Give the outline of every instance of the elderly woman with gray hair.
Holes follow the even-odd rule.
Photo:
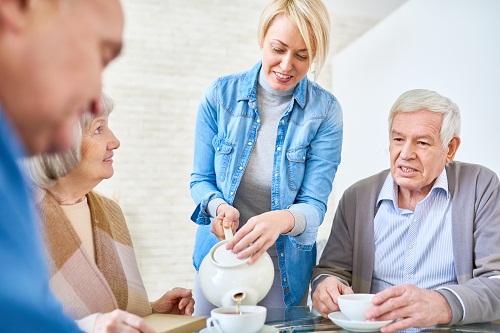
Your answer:
[[[51,268],[50,282],[52,290],[62,303],[66,313],[77,321],[80,328],[86,332],[154,332],[141,317],[153,313],[171,313],[192,315],[194,303],[190,289],[176,288],[164,294],[159,300],[150,303],[139,271],[130,235],[121,209],[115,202],[96,193],[91,190],[103,180],[113,176],[113,156],[120,143],[108,126],[108,117],[113,108],[113,102],[104,95],[102,112],[97,115],[85,114],[75,132],[75,148],[67,152],[56,154],[44,154],[32,158],[25,163],[28,173],[40,190],[38,205],[43,225],[46,246]]]

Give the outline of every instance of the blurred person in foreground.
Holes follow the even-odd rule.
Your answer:
[[[63,315],[62,307],[50,291],[48,280],[48,274],[36,228],[37,218],[25,177],[16,162],[24,156],[49,151],[65,150],[72,144],[74,126],[83,113],[98,111],[101,88],[101,75],[105,66],[119,54],[122,45],[123,17],[120,1],[113,0],[0,0],[0,268],[0,319],[2,332],[80,332],[72,320]]]
[[[157,301],[150,303],[138,268],[132,242],[124,216],[118,204],[111,200],[94,192],[93,188],[103,180],[112,177],[114,172],[113,165],[114,150],[121,144],[108,125],[108,119],[113,107],[112,100],[103,94],[101,112],[93,115],[88,113],[84,115],[75,132],[75,146],[68,151],[54,154],[41,154],[29,159],[26,164],[29,175],[40,189],[38,206],[43,223],[43,235],[51,264],[50,285],[57,298],[62,302],[65,312],[77,321],[79,327],[86,332],[141,332],[148,333],[154,331],[139,317],[155,313],[192,314],[194,302],[190,289],[176,288],[166,293]]]
[[[341,156],[343,126],[341,105],[332,94],[307,77],[308,71],[316,78],[326,60],[330,38],[330,23],[328,11],[322,0],[271,0],[262,12],[258,27],[259,44],[262,50],[262,59],[249,71],[218,78],[206,89],[198,110],[195,138],[194,167],[191,176],[191,194],[197,206],[191,217],[198,225],[193,260],[196,270],[212,246],[224,237],[223,226],[237,232],[227,246],[240,259],[248,258],[250,265],[267,251],[273,261],[275,271],[273,284],[269,293],[259,304],[270,307],[289,307],[307,303],[312,266],[316,263],[316,236],[326,211],[328,198]],[[196,314],[208,315],[213,305],[204,297],[195,274],[194,296],[197,303]]]
[[[313,305],[325,318],[330,312],[338,311],[337,296],[349,293],[375,293],[373,300],[375,306],[366,313],[366,320],[397,320],[380,329],[385,333],[413,327],[425,327],[440,324],[450,325],[492,321],[500,318],[500,184],[497,174],[483,166],[453,161],[460,144],[460,115],[458,106],[449,99],[433,91],[417,89],[405,92],[394,103],[389,116],[389,135],[390,169],[356,183],[345,191],[335,215],[330,236],[318,265],[314,268],[312,277]]]

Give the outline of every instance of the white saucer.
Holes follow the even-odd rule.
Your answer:
[[[256,333],[275,333],[279,332],[279,329],[275,327],[267,325],[264,325],[261,330]],[[205,328],[201,330],[200,329],[199,333],[210,333],[209,329],[207,328]],[[227,332],[230,333],[234,333],[232,332]]]
[[[340,327],[347,330],[357,332],[374,332],[379,331],[380,328],[394,321],[391,320],[381,321],[353,321],[348,318],[339,311],[333,312],[328,315],[329,319],[335,324]]]

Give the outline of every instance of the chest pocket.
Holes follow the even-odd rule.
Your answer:
[[[289,186],[291,190],[296,191],[300,189],[304,177],[306,161],[307,147],[301,147],[299,148],[288,149],[286,153],[288,166],[287,167],[288,186]]]
[[[215,136],[212,141],[213,146],[215,151],[214,164],[217,182],[224,182],[227,176],[229,166],[233,148],[233,143],[217,136]]]

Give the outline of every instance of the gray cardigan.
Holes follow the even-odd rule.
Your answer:
[[[496,320],[500,317],[500,183],[496,174],[483,166],[458,162],[452,162],[446,166],[448,182],[452,203],[452,228],[454,263],[459,285],[450,285],[438,290],[447,300],[454,314],[450,324],[463,324]],[[339,203],[334,219],[330,236],[318,265],[314,267],[312,276],[313,288],[327,276],[335,276],[350,284],[355,293],[369,293],[370,289],[374,264],[374,217],[377,210],[376,201],[389,170],[380,173],[357,182],[346,190]]]

